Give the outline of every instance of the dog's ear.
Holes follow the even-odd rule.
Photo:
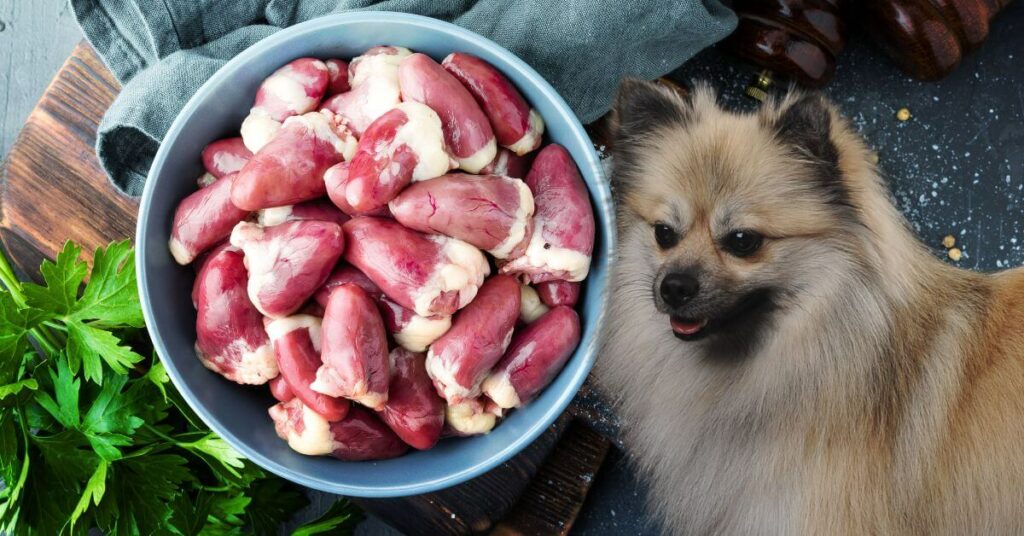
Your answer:
[[[791,93],[782,103],[777,117],[772,122],[775,134],[782,143],[792,147],[816,168],[815,178],[818,186],[830,202],[842,205],[850,205],[849,193],[842,179],[839,167],[839,151],[832,137],[833,109],[824,96],[818,93]]]
[[[829,166],[838,166],[838,151],[831,138],[832,118],[831,106],[820,93],[799,93],[791,96],[783,101],[781,110],[773,125],[778,138],[785,143],[797,149],[804,154]]]
[[[639,139],[660,127],[672,124],[685,124],[688,116],[689,105],[678,91],[653,82],[630,78],[621,81],[612,110],[609,125],[613,146]]]
[[[639,171],[638,167],[642,154],[651,149],[652,139],[651,134],[661,128],[674,125],[679,126],[687,124],[691,115],[691,106],[677,91],[652,82],[635,79],[624,79],[620,85],[608,123],[608,137],[614,157],[614,171],[612,175],[613,193],[619,198],[626,194]]]

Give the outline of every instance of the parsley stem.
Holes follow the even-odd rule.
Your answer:
[[[152,433],[170,444],[189,451],[194,451],[196,448],[196,444],[199,440],[199,439],[192,441],[186,442],[167,435],[163,433],[153,426],[147,424],[145,427]],[[196,432],[201,435],[200,439],[211,435],[210,433],[202,432]]]
[[[56,355],[60,348],[65,346],[51,331],[42,325],[29,329],[30,334],[44,350],[47,355],[43,357],[52,357]]]
[[[57,348],[62,348],[66,346],[66,334],[68,330],[65,326],[52,321],[44,321],[40,327],[36,328],[47,340],[51,345]],[[58,333],[54,333],[50,329],[58,330]],[[61,336],[59,332],[63,332],[65,335]]]
[[[165,434],[160,431],[155,427],[149,424],[145,424],[145,428],[152,433],[158,437],[171,444],[177,446],[181,446],[181,442]]]
[[[21,286],[4,252],[0,249],[0,280],[7,289],[18,306],[21,307],[26,307],[25,297],[22,291]]]
[[[58,348],[55,342],[48,339],[46,335],[48,332],[39,328],[34,328],[29,332],[36,341],[43,349],[46,354],[44,358],[55,356],[58,352]]]
[[[216,493],[225,492],[229,491],[234,487],[231,485],[215,486],[199,485],[198,488],[205,491]]]
[[[26,300],[20,282],[15,274],[11,265],[4,252],[0,249],[0,280],[10,293],[13,299],[18,306],[23,308],[27,306]],[[52,355],[56,354],[58,348],[61,346],[51,332],[41,328],[37,327],[28,331],[48,355]]]

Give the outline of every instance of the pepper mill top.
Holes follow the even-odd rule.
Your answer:
[[[961,62],[963,56],[975,50],[988,37],[990,21],[1012,0],[873,0],[857,3],[858,17],[864,28],[899,67],[908,74],[920,80],[936,80],[945,77]]]
[[[847,26],[842,15],[847,0],[736,0],[733,7],[739,18],[737,29],[728,39],[727,45],[736,55],[764,69],[758,81],[769,81],[776,75],[790,79],[804,86],[817,88],[825,85],[834,74],[836,58],[845,45],[847,37]],[[755,82],[747,93],[756,98],[761,96],[765,85]]]
[[[1011,0],[813,0],[734,0],[733,7],[739,18],[737,29],[727,40],[727,46],[733,53],[758,67],[761,72],[747,90],[749,96],[763,100],[775,79],[788,79],[806,87],[817,88],[824,86],[833,76],[837,58],[846,43],[849,27],[855,22],[909,75],[922,80],[936,80],[949,74],[960,62],[964,55],[976,49],[988,36],[990,22]]]

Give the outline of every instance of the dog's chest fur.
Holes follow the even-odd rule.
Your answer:
[[[655,496],[669,500],[655,500],[654,505],[672,532],[693,534],[716,533],[761,534],[795,532],[799,527],[798,523],[805,468],[801,466],[799,442],[779,429],[770,429],[763,420],[734,419],[720,414],[715,407],[721,394],[712,393],[701,380],[716,381],[698,373],[685,378],[683,370],[654,378],[640,397],[622,404],[629,448],[640,464]],[[633,395],[641,391],[630,389]]]
[[[752,411],[748,405],[753,403],[740,380],[693,355],[685,355],[680,343],[669,334],[662,319],[651,318],[646,324],[661,329],[642,329],[643,319],[628,323],[622,330],[634,344],[608,344],[597,369],[606,391],[616,395],[625,427],[627,445],[650,484],[653,504],[671,532],[693,534],[719,533],[774,534],[798,532],[805,509],[805,492],[812,481],[828,478],[827,469],[815,467],[806,431],[801,429],[802,416],[777,414],[771,407]]]

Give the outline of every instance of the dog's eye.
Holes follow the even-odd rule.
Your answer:
[[[668,249],[676,245],[679,240],[679,236],[673,228],[663,223],[659,222],[654,225],[654,231],[657,244],[663,249]]]
[[[763,236],[753,231],[747,230],[738,230],[728,234],[723,241],[723,247],[731,254],[738,257],[745,257],[750,255],[757,251],[763,243]]]

